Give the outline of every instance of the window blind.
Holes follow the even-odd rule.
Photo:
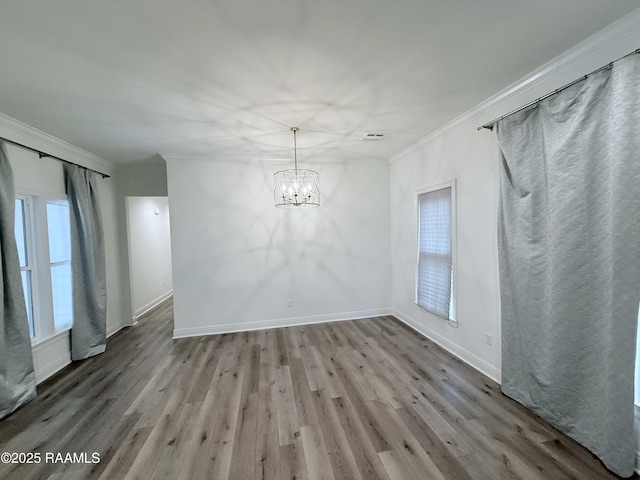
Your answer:
[[[418,195],[419,219],[419,242],[417,284],[417,304],[424,309],[447,320],[451,320],[452,270],[452,238],[451,234],[452,204],[452,187],[443,188]]]

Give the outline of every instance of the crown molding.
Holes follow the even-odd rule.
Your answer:
[[[116,165],[98,156],[84,150],[49,134],[17,120],[0,112],[0,137],[29,147],[62,159],[78,165],[110,175],[114,173]]]
[[[393,163],[433,139],[473,123],[474,128],[534,100],[580,77],[575,71],[579,70],[584,75],[633,51],[640,47],[640,7],[622,18],[599,31],[512,84],[391,157],[388,163]]]
[[[231,154],[184,154],[160,153],[159,155],[168,163],[184,161],[197,161],[241,164],[261,166],[267,164],[280,165],[293,164],[293,157],[283,158],[256,155],[240,154],[235,155]],[[329,156],[320,156],[321,160],[312,158],[304,159],[298,161],[300,168],[311,165],[326,165],[347,164],[351,165],[374,164],[378,165],[388,163],[387,159],[381,158],[363,157],[345,158],[334,155]]]

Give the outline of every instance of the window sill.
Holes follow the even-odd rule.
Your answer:
[[[448,319],[439,315],[436,314],[426,309],[420,305],[416,302],[414,302],[414,304],[420,311],[429,315],[441,321],[443,321],[447,323],[452,327],[454,328],[458,328],[458,321],[455,319]]]
[[[58,329],[51,335],[41,338],[36,338],[31,340],[31,344],[32,348],[39,347],[41,348],[52,342],[56,341],[59,337],[67,334],[71,330],[71,326],[66,326]]]

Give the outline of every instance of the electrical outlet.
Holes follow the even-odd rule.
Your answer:
[[[492,335],[490,333],[486,333],[485,336],[485,340],[487,345],[492,345]]]
[[[294,300],[290,299],[288,301],[288,307],[293,307],[293,301]]]

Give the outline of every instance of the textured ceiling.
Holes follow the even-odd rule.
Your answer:
[[[144,162],[158,154],[267,160],[291,157],[291,126],[299,126],[298,149],[300,159],[385,160],[592,34],[638,7],[638,0],[526,0],[399,0],[248,1],[156,0],[118,1],[52,0],[4,1],[0,7],[0,112],[116,163]],[[383,132],[388,135],[379,142],[361,142],[366,132]]]

